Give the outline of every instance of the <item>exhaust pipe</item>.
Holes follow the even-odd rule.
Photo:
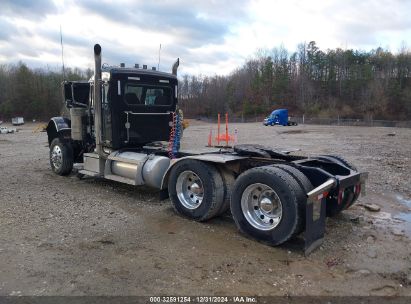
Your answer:
[[[101,81],[102,77],[101,62],[101,47],[99,44],[95,44],[94,49],[95,70],[94,81],[94,115],[95,135],[96,145],[95,152],[100,155],[104,155],[103,154],[101,139],[101,128],[102,124],[101,111],[102,113],[101,106]]]
[[[172,69],[172,73],[173,75],[177,75],[177,70],[179,66],[179,58],[177,58],[176,62],[173,64]]]

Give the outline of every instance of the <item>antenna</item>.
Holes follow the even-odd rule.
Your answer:
[[[64,57],[64,52],[63,43],[62,28],[60,24],[60,35],[61,49],[62,65],[63,81],[65,80],[65,74]]]
[[[157,70],[159,71],[160,69],[159,70],[160,62],[161,48],[161,44],[160,42],[159,49],[158,64]]]

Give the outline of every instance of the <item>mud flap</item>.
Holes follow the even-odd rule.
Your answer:
[[[304,234],[304,252],[307,257],[313,250],[314,250],[320,246],[323,242],[325,232],[326,210],[326,197],[324,196],[319,199],[308,198],[306,206],[306,222]]]
[[[304,247],[305,255],[309,255],[310,253],[321,245],[323,241],[325,230],[326,208],[326,200],[330,190],[336,186],[337,186],[337,179],[331,178],[326,181],[314,189],[307,193],[306,216],[306,221],[304,235],[305,244]]]

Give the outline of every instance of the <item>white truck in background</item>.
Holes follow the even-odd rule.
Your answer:
[[[22,117],[15,117],[13,118],[12,119],[12,125],[18,126],[19,125],[23,125],[24,123],[24,118]]]

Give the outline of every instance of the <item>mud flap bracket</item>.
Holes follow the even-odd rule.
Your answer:
[[[304,236],[304,251],[306,256],[310,254],[314,250],[320,246],[323,242],[325,232],[326,210],[326,199],[330,190],[337,185],[337,181],[335,179],[331,178],[308,193],[307,193],[306,216]]]

